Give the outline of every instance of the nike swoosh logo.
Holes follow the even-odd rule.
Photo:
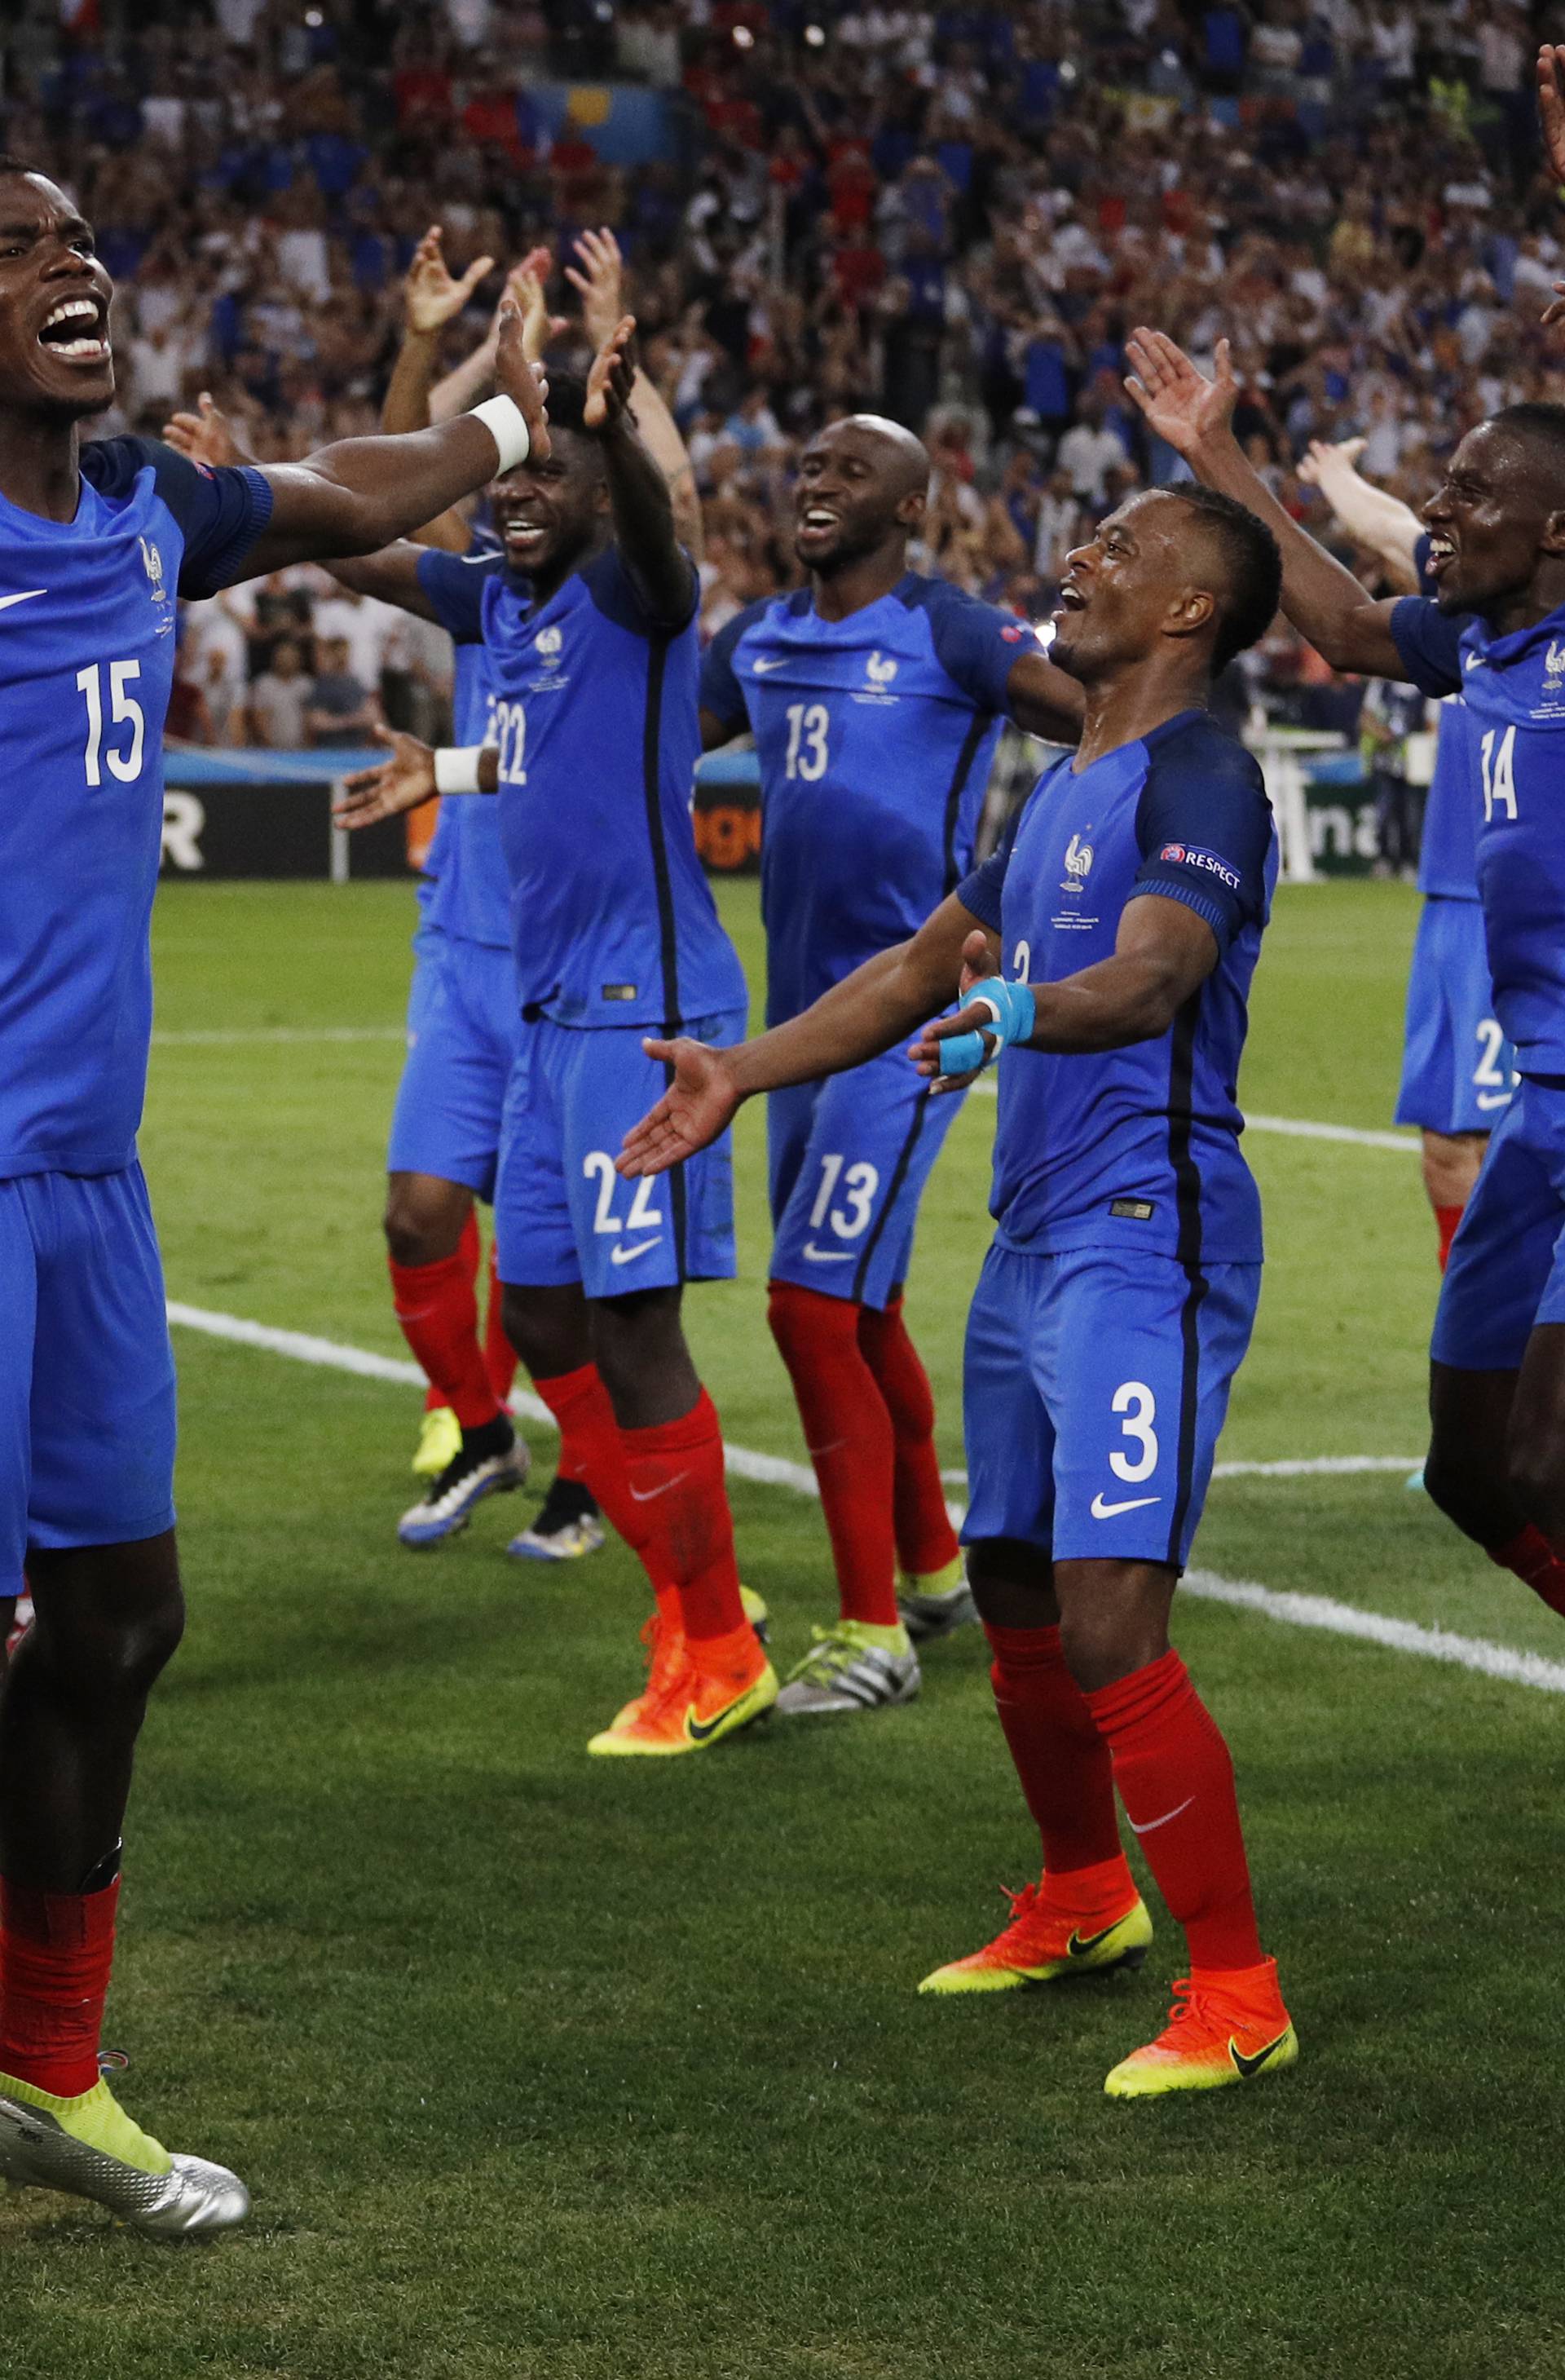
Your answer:
[[[1162,1501],[1161,1496],[1146,1497],[1108,1503],[1100,1492],[1094,1498],[1090,1510],[1092,1518],[1102,1520]]]
[[[1510,1091],[1501,1093],[1478,1093],[1476,1103],[1480,1109],[1486,1111],[1510,1105],[1512,1095]]]
[[[6,595],[0,597],[0,611],[42,595],[48,591],[42,588]]]
[[[1090,1937],[1083,1937],[1074,1929],[1070,1936],[1067,1944],[1067,1956],[1074,1959],[1088,1956],[1112,1935],[1124,1921],[1121,1919]]]
[[[1139,1826],[1134,1819],[1130,1820],[1133,1831],[1139,1837],[1155,1830],[1170,1823],[1192,1805],[1195,1796],[1192,1795],[1174,1808],[1157,1818]]]
[[[852,1250],[844,1251],[820,1250],[811,1242],[805,1245],[803,1253],[807,1259],[816,1262],[831,1262],[851,1261],[856,1252]]]
[[[754,674],[760,675],[768,674],[786,665],[786,657],[770,660],[756,659],[752,665]]]
[[[1288,2037],[1286,2030],[1257,2052],[1250,2056],[1242,2053],[1231,2036],[1229,2051],[1235,2069],[1241,2078],[1247,2079],[1262,2069],[1283,2045]]]
[[[678,1486],[688,1475],[681,1474],[649,1491],[642,1493],[630,1487],[629,1491],[633,1501],[641,1504],[653,1500]]]
[[[661,1243],[661,1233],[628,1247],[616,1245],[611,1252],[611,1262],[616,1266],[631,1262]]]
[[[820,1447],[807,1446],[807,1451],[812,1459],[822,1459],[827,1455],[836,1451],[848,1442],[845,1439],[841,1439]]]
[[[1470,672],[1482,664],[1484,656],[1474,653],[1469,653],[1464,658],[1464,670]]]
[[[687,1739],[694,1743],[700,1743],[710,1739],[731,1716],[737,1704],[745,1699],[752,1690],[747,1688],[705,1723],[695,1717],[693,1708],[687,1708],[685,1722],[685,1730]]]

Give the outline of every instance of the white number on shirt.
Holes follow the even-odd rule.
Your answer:
[[[1146,1479],[1156,1468],[1159,1458],[1159,1444],[1155,1429],[1156,1404],[1153,1392],[1141,1382],[1126,1381],[1116,1390],[1111,1400],[1111,1411],[1127,1416],[1122,1423],[1122,1435],[1139,1443],[1140,1452],[1134,1457],[1115,1450],[1109,1456],[1110,1467],[1118,1478],[1133,1484]]]
[[[1017,942],[1013,958],[1014,979],[1020,983],[1027,980],[1031,959],[1030,944],[1025,940]]]
[[[87,735],[85,752],[85,775],[88,787],[97,788],[103,783],[102,762],[105,759],[112,774],[122,783],[133,783],[140,774],[143,758],[145,722],[140,705],[126,691],[129,683],[140,676],[140,662],[132,660],[108,663],[110,718],[113,723],[130,725],[128,746],[103,747],[104,714],[101,666],[96,663],[79,672],[75,682],[86,699]]]
[[[1480,747],[1485,797],[1485,823],[1491,821],[1498,807],[1503,804],[1511,821],[1515,821],[1518,814],[1513,774],[1513,760],[1516,728],[1513,724],[1507,729],[1496,750],[1496,730],[1491,729],[1483,735]]]
[[[484,741],[497,748],[499,783],[523,785],[528,782],[524,760],[526,743],[526,722],[524,707],[521,703],[501,700],[491,696],[489,723]]]
[[[856,1162],[843,1175],[843,1155],[838,1153],[823,1156],[821,1184],[810,1214],[810,1229],[818,1229],[829,1219],[832,1230],[839,1237],[855,1238],[862,1234],[868,1225],[880,1178],[878,1169],[867,1161]],[[831,1208],[831,1203],[841,1175],[846,1208]]]
[[[1480,1046],[1480,1055],[1472,1078],[1478,1094],[1477,1105],[1484,1110],[1494,1109],[1508,1103],[1512,1095],[1515,1078],[1501,1067],[1499,1060],[1506,1038],[1497,1019],[1485,1018],[1475,1027],[1475,1037]]]
[[[795,704],[788,705],[789,737],[785,759],[785,773],[788,779],[799,778],[811,783],[823,777],[829,764],[827,739],[830,717],[824,704],[810,705]]]
[[[648,1176],[637,1181],[628,1214],[623,1222],[611,1212],[614,1192],[619,1179],[613,1157],[606,1151],[591,1151],[583,1159],[583,1176],[590,1182],[596,1175],[599,1184],[593,1227],[595,1233],[605,1234],[631,1233],[649,1229],[661,1229],[664,1219],[661,1213],[651,1208],[655,1177]]]

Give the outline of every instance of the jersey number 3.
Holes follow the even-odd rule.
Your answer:
[[[110,722],[129,728],[128,741],[103,747],[105,718],[102,665],[92,664],[78,673],[75,684],[85,698],[87,716],[85,752],[85,780],[90,789],[102,786],[103,761],[116,780],[129,784],[141,774],[146,721],[141,708],[127,689],[141,674],[139,660],[111,662],[107,666]]]

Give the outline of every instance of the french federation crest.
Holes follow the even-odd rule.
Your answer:
[[[1546,687],[1550,691],[1557,691],[1565,674],[1565,645],[1556,640],[1551,640],[1547,650],[1545,658]]]
[[[884,687],[894,679],[898,672],[898,662],[893,658],[884,656],[877,650],[868,656],[866,666],[867,679],[872,685]]]
[[[159,546],[143,535],[138,540],[149,583],[151,599],[156,618],[156,632],[161,635],[170,632],[175,625],[174,613],[165,583],[163,561]]]
[[[1064,865],[1068,875],[1074,880],[1078,888],[1089,873],[1094,858],[1094,847],[1089,844],[1084,844],[1078,833],[1073,833],[1065,853]]]
[[[541,659],[547,662],[552,662],[557,659],[563,648],[563,632],[558,626],[551,625],[540,630],[535,639],[535,649]]]

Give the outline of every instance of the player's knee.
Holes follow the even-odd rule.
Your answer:
[[[397,1265],[410,1269],[443,1261],[455,1253],[462,1236],[469,1201],[455,1185],[428,1185],[415,1179],[394,1180],[389,1186],[382,1223],[390,1258]]]
[[[1508,1476],[1512,1494],[1525,1519],[1554,1539],[1565,1534],[1565,1463],[1559,1439],[1548,1432],[1527,1430],[1514,1433],[1508,1448]]]
[[[829,1296],[788,1281],[773,1281],[769,1284],[768,1320],[775,1343],[790,1371],[801,1361],[812,1360],[832,1341],[855,1342],[860,1307],[855,1303]]]
[[[46,1592],[39,1596],[32,1654],[52,1674],[57,1689],[66,1694],[107,1709],[143,1700],[179,1646],[185,1627],[185,1601],[176,1575],[127,1602],[118,1602],[111,1592],[87,1599],[73,1596],[55,1604]]]
[[[1001,1538],[972,1541],[966,1548],[967,1578],[980,1619],[989,1625],[1027,1627],[1052,1624],[1058,1616],[1053,1595],[1052,1566],[1046,1553],[1021,1542]]]

